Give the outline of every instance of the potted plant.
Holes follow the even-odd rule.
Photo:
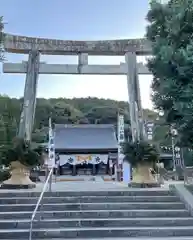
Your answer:
[[[29,177],[31,168],[41,164],[41,154],[32,149],[31,148],[30,143],[25,141],[24,139],[16,138],[15,138],[11,147],[10,146],[4,151],[2,159],[2,164],[3,164],[10,167],[11,175],[11,177],[7,180],[3,182],[2,187],[3,188],[33,188],[37,185],[31,181]]]
[[[151,172],[152,168],[154,167],[158,160],[159,155],[157,150],[155,146],[145,141],[139,141],[141,142],[136,141],[138,142],[126,142],[123,147],[123,151],[125,156],[125,161],[129,162],[133,170],[132,177],[132,181],[131,186],[147,187],[151,187],[156,186],[158,185],[154,177]]]

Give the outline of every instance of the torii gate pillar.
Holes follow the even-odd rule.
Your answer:
[[[144,125],[143,120],[143,112],[141,102],[140,89],[138,75],[137,64],[137,60],[136,53],[134,52],[128,52],[125,54],[125,58],[127,70],[127,84],[129,100],[129,104],[130,120],[131,124],[132,140],[133,142],[143,140],[145,137]]]
[[[32,49],[29,54],[29,56],[27,64],[27,71],[25,83],[24,95],[24,99],[22,111],[20,119],[19,130],[18,137],[26,139],[24,140],[30,141],[31,139],[31,135],[33,128],[35,115],[36,101],[37,89],[38,77],[40,61],[40,55],[39,51],[35,50]]]

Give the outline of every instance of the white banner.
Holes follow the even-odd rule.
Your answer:
[[[124,130],[124,115],[118,115],[118,133],[117,131],[118,139],[118,145],[119,143],[118,150],[118,163],[121,164],[123,163],[124,155],[122,153],[122,149],[121,144],[124,143],[125,139]]]
[[[49,168],[53,168],[55,165],[55,148],[54,139],[54,135],[53,131],[52,126],[51,118],[49,118],[49,138],[48,149],[49,153],[48,166]]]
[[[108,155],[104,155],[100,154],[96,155],[88,154],[82,154],[78,155],[78,154],[76,155],[62,155],[58,156],[60,157],[59,163],[60,161],[60,166],[61,166],[68,163],[72,165],[85,164],[98,164],[102,162],[102,163],[107,164],[108,160]]]
[[[118,143],[121,144],[119,143],[124,143],[125,139],[124,130],[124,115],[118,115],[118,134],[117,132],[118,138]]]

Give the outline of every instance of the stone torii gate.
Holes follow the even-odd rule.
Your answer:
[[[141,63],[137,64],[137,55],[151,55],[151,47],[149,42],[145,39],[106,40],[102,41],[69,41],[52,39],[34,38],[30,37],[5,34],[5,40],[4,47],[7,52],[19,54],[29,54],[28,62],[16,63],[3,63],[3,73],[26,73],[23,110],[21,115],[19,131],[19,136],[30,140],[34,121],[36,102],[37,83],[39,74],[80,74],[127,75],[127,82],[131,127],[132,137],[133,141],[143,139],[145,135],[143,117],[141,102],[138,74],[150,74],[146,66]],[[118,65],[88,65],[88,55],[104,55],[125,56],[125,63],[121,63]],[[78,64],[48,64],[40,62],[40,54],[55,55],[78,55]]]

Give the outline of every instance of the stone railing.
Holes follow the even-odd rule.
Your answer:
[[[169,171],[164,168],[160,168],[159,171],[160,176],[163,180],[167,181],[172,180],[184,180],[184,183],[189,184],[193,184],[193,166],[191,167],[184,167],[186,168],[179,167],[174,171]]]
[[[193,184],[193,166],[189,167],[186,167],[185,170],[185,175],[184,173],[185,179],[185,183],[188,184]]]

